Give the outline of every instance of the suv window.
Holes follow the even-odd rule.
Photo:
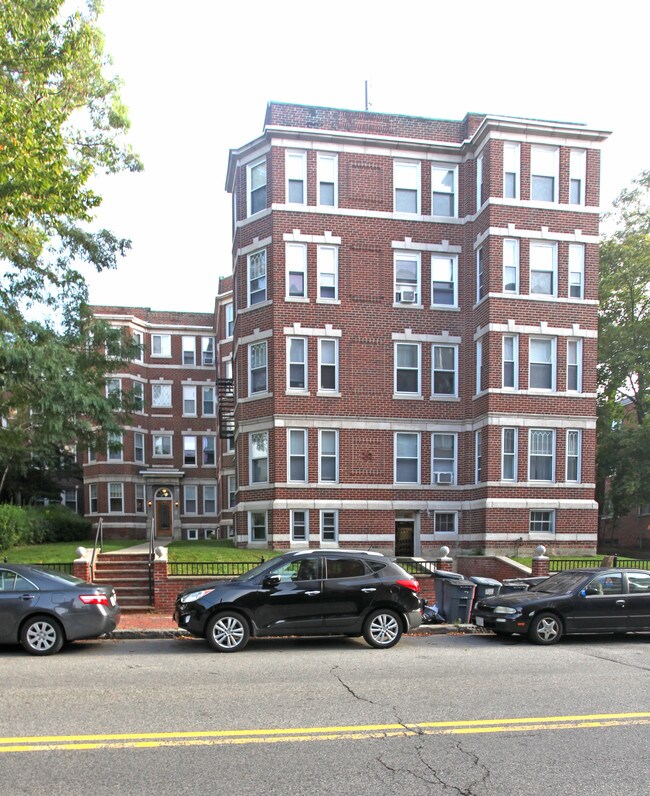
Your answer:
[[[650,593],[650,575],[640,572],[636,573],[628,572],[627,577],[628,579],[629,593]]]
[[[361,577],[367,574],[364,562],[358,559],[343,557],[339,558],[326,558],[327,576],[328,579],[339,578],[346,578]]]

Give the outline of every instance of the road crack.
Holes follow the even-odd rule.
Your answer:
[[[374,705],[379,704],[372,700],[359,695],[348,685],[336,671],[340,667],[335,666],[330,669],[330,672],[339,682],[355,699]]]

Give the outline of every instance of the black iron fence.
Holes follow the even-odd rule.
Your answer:
[[[413,559],[402,559],[398,557],[395,562],[411,575],[430,575],[437,569],[437,561],[431,560],[414,561]]]
[[[244,574],[260,564],[262,562],[258,561],[248,561],[230,562],[224,561],[202,562],[168,562],[168,576],[235,576]]]
[[[52,563],[43,563],[29,564],[28,566],[41,570],[48,570],[73,575],[74,571],[74,566],[72,562],[56,562]]]
[[[602,564],[594,559],[583,559],[577,558],[575,559],[551,559],[549,562],[549,572],[558,572],[576,568],[595,567],[602,566]],[[650,569],[650,560],[632,559],[613,556],[611,566],[639,569]]]

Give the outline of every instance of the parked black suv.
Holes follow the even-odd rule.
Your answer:
[[[383,554],[344,550],[306,550],[288,553],[268,561],[233,580],[211,582],[185,591],[177,597],[174,616],[179,626],[196,636],[204,637],[215,651],[234,652],[244,648],[250,636],[329,635],[363,636],[369,645],[384,649],[394,646],[404,632],[421,625],[419,582]]]

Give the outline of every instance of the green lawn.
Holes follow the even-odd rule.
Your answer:
[[[249,550],[234,547],[231,541],[224,540],[208,540],[199,542],[187,541],[172,542],[169,546],[169,560],[176,562],[242,561],[249,562],[258,562],[281,554],[284,551],[262,550]],[[94,544],[94,540],[65,542],[16,547],[0,554],[0,561],[6,558],[9,563],[38,564],[53,563],[71,563],[76,557],[76,549],[81,546],[91,550]],[[145,540],[105,540],[102,549],[105,553],[140,544]]]

